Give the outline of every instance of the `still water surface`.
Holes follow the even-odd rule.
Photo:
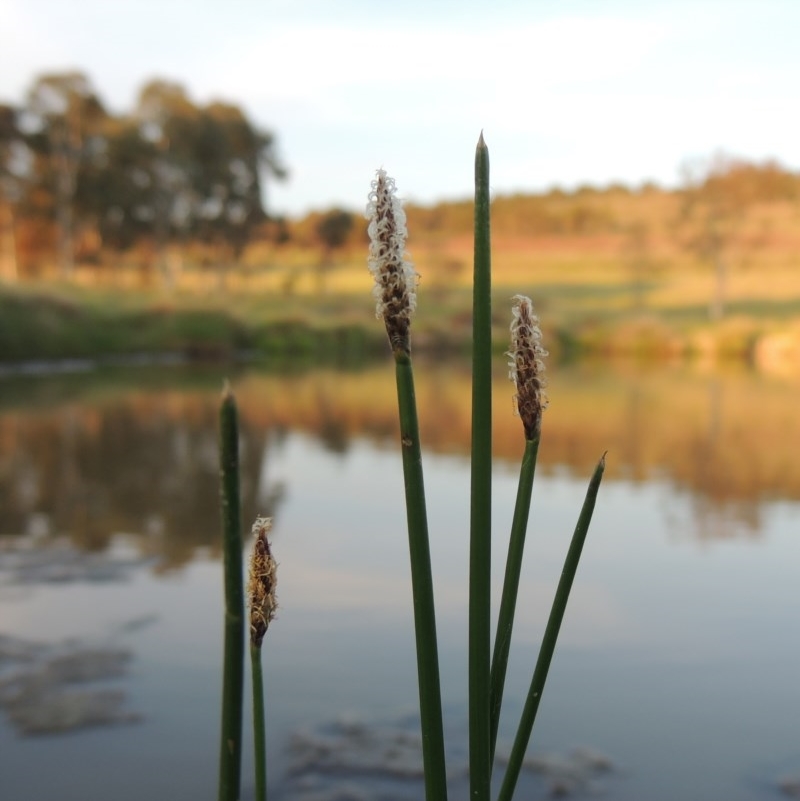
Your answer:
[[[536,483],[499,751],[508,751],[554,590],[591,467],[606,448],[609,465],[537,721],[519,797],[544,799],[555,788],[616,799],[762,799],[786,797],[790,780],[800,780],[800,580],[800,469],[795,463],[797,384],[745,375],[575,368],[553,375]],[[215,797],[222,628],[216,461],[216,410],[222,374],[162,372],[110,378],[3,380],[0,425],[0,793],[1,799],[195,799]],[[272,797],[279,799],[401,799],[422,797],[417,741],[415,664],[400,461],[397,453],[392,372],[380,369],[358,374],[315,373],[289,377],[243,374],[233,380],[243,421],[243,487],[245,518],[274,514],[274,549],[279,562],[279,614],[264,645]],[[466,652],[469,389],[464,373],[420,369],[419,392],[450,768],[454,797],[466,797]],[[516,488],[521,425],[511,414],[510,388],[501,379],[495,388],[495,600]],[[244,796],[253,795],[248,740]]]

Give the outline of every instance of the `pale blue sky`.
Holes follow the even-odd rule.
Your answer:
[[[375,0],[214,0],[0,0],[0,99],[19,103],[37,73],[73,68],[86,70],[106,104],[119,111],[132,107],[138,87],[153,76],[182,82],[196,101],[225,98],[240,103],[256,123],[277,132],[281,151],[292,172],[290,182],[269,188],[272,211],[294,214],[335,204],[355,209],[363,207],[375,168],[383,167],[396,179],[401,196],[424,202],[471,194],[474,145],[482,128],[491,152],[493,190],[498,193],[617,181],[636,185],[647,179],[674,185],[682,161],[719,152],[759,159],[773,156],[789,167],[800,169],[800,3],[795,0],[706,0],[659,2],[620,0],[493,0],[489,2],[414,0],[391,4]]]

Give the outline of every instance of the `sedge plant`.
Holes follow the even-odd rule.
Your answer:
[[[381,169],[373,182],[367,210],[370,245],[368,264],[375,280],[376,316],[384,321],[395,364],[411,570],[421,723],[423,763],[427,801],[446,801],[447,793],[439,664],[434,605],[434,598],[420,442],[410,344],[410,324],[416,305],[416,272],[406,257],[405,246],[407,233],[405,212],[396,194],[395,182]]]
[[[254,542],[249,564],[247,590],[250,614],[250,650],[253,691],[253,714],[255,785],[255,801],[266,801],[267,793],[266,745],[266,733],[263,676],[261,654],[263,640],[277,608],[276,592],[277,578],[277,565],[272,553],[268,535],[272,527],[272,518],[258,517],[252,527]]]
[[[224,625],[224,652],[218,799],[222,801],[239,801],[241,794],[242,724],[243,715],[245,586],[243,581],[239,460],[239,435],[238,412],[234,396],[226,382],[220,409],[220,459],[225,608]],[[258,517],[252,527],[254,543],[248,566],[247,596],[249,611],[250,656],[252,680],[255,801],[266,801],[267,791],[265,706],[261,655],[263,639],[276,611],[277,564],[273,556],[268,536],[272,526],[271,518]]]
[[[243,579],[239,455],[239,431],[237,406],[230,388],[226,383],[220,409],[220,458],[225,610],[224,621],[224,650],[218,801],[237,801],[240,797],[242,733],[242,714],[244,671],[244,583]]]
[[[509,375],[516,388],[516,407],[523,426],[525,445],[520,468],[517,495],[512,521],[501,600],[492,659],[489,700],[490,710],[490,760],[494,758],[505,679],[509,655],[534,478],[541,434],[542,413],[547,406],[544,357],[548,355],[541,343],[542,333],[530,299],[521,295],[513,297]]]
[[[543,410],[547,407],[541,330],[530,299],[515,295],[512,312],[510,376],[516,387],[515,401],[524,431],[524,445],[494,646],[491,642],[491,522],[492,436],[491,376],[492,336],[489,153],[481,133],[475,158],[475,224],[473,318],[472,462],[470,500],[469,621],[468,669],[470,801],[490,801],[492,772],[540,438]],[[411,356],[410,328],[416,305],[417,275],[406,254],[406,217],[393,180],[381,169],[372,184],[367,210],[370,245],[368,264],[375,280],[376,316],[384,321],[395,365],[413,601],[426,801],[447,801],[447,786],[435,606],[419,431]],[[240,794],[244,644],[244,599],[240,510],[237,409],[233,396],[226,385],[220,412],[220,448],[225,586],[225,623],[219,801],[238,801]],[[605,467],[603,455],[592,476],[561,575],[497,801],[510,801],[515,791]],[[253,713],[257,801],[266,801],[265,717],[261,651],[263,639],[275,611],[276,566],[268,538],[271,520],[258,517],[253,527],[255,542],[249,568],[250,650],[253,681]]]
[[[513,298],[510,376],[516,387],[516,406],[523,425],[524,445],[494,646],[491,642],[491,544],[492,416],[491,393],[492,321],[489,153],[481,133],[475,156],[475,220],[473,294],[473,359],[469,587],[468,680],[470,801],[490,801],[492,772],[537,458],[541,436],[542,412],[547,406],[541,331],[530,300],[522,295]],[[435,610],[421,453],[411,357],[410,328],[415,307],[418,276],[406,255],[406,218],[393,181],[381,168],[373,181],[367,211],[370,246],[368,264],[375,280],[376,316],[384,321],[395,364],[411,571],[426,801],[446,801],[447,789]],[[557,590],[498,799],[505,801],[512,799],[539,705],[605,465],[604,455],[592,476]]]
[[[489,154],[481,132],[476,150],[475,169],[472,378],[472,439],[471,456],[468,666],[470,797],[474,801],[489,801],[491,772],[490,723],[490,621],[491,553],[492,410],[491,397],[491,263],[490,216]]]

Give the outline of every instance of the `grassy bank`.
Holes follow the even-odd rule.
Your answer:
[[[143,294],[117,299],[102,293],[52,290],[0,291],[0,363],[78,359],[116,359],[144,354],[156,356],[166,354],[193,361],[228,360],[246,355],[288,362],[354,362],[381,351],[382,338],[368,331],[366,327],[329,317],[320,320],[317,325],[288,309],[283,313],[257,319],[229,297],[224,304],[196,299],[165,301]]]
[[[0,289],[0,364],[42,360],[125,358],[141,354],[170,355],[193,361],[227,360],[244,356],[285,364],[358,364],[386,354],[385,336],[371,324],[372,308],[365,293],[339,292],[293,295],[255,291],[246,284],[215,293],[191,291],[172,292],[43,284]],[[558,281],[556,276],[539,275],[535,286],[524,287],[535,299],[544,321],[546,347],[558,358],[622,356],[646,359],[740,360],[771,370],[784,370],[800,363],[800,309],[783,297],[733,301],[724,320],[711,324],[699,293],[686,290],[683,302],[664,286],[652,290],[660,299],[644,309],[631,305],[631,287],[606,273],[592,273]],[[431,289],[414,323],[417,350],[467,354],[472,333],[468,290],[455,286]],[[504,342],[506,320],[494,320],[495,342]],[[494,292],[500,299],[506,290],[500,285]]]

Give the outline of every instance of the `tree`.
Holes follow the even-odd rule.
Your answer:
[[[57,247],[62,276],[71,275],[75,258],[141,247],[155,254],[167,274],[165,252],[170,243],[192,237],[221,263],[238,260],[257,227],[267,219],[264,203],[264,182],[288,175],[278,156],[273,134],[257,128],[237,105],[223,102],[196,105],[179,84],[158,80],[144,85],[133,113],[121,115],[108,114],[86,76],[78,71],[44,75],[35,80],[21,109],[0,105],[0,255],[16,252],[12,238],[16,213],[19,253],[40,252],[48,258]]]
[[[0,104],[0,279],[15,281],[18,274],[16,248],[14,209],[21,191],[19,171],[24,157],[24,147],[23,138],[18,125],[18,111],[13,106]]]
[[[709,305],[709,318],[716,321],[722,318],[726,301],[729,267],[736,251],[753,245],[745,238],[743,223],[750,208],[756,203],[795,198],[798,192],[798,179],[772,162],[759,165],[717,154],[713,159],[685,164],[682,169],[683,177],[682,201],[678,224],[683,233],[683,245],[695,256],[713,266],[715,277],[714,293]]]
[[[156,177],[157,145],[145,137],[136,121],[123,117],[110,119],[105,127],[102,155],[82,165],[75,197],[75,207],[85,225],[91,225],[96,231],[104,248],[122,251],[151,236],[154,229],[160,225],[157,181]]]
[[[263,198],[263,184],[268,177],[285,178],[287,173],[276,153],[274,136],[255,127],[240,108],[230,103],[215,102],[203,107],[194,104],[180,85],[156,80],[145,86],[140,94],[136,115],[152,140],[159,144],[160,160],[155,172],[159,198],[169,198],[170,208],[158,216],[184,227],[210,245],[227,250],[234,260],[238,260],[253,231],[266,217]]]
[[[36,80],[28,95],[26,109],[28,126],[32,133],[42,134],[38,142],[46,145],[48,157],[46,161],[49,175],[39,177],[50,181],[54,188],[59,234],[59,261],[62,275],[71,276],[74,263],[73,240],[73,206],[79,171],[84,158],[101,155],[102,147],[98,135],[107,115],[88,78],[82,72],[68,72],[45,75]]]
[[[354,224],[353,214],[337,208],[325,213],[318,222],[316,226],[316,234],[325,251],[326,258],[330,258],[334,251],[342,247],[347,241]]]
[[[334,268],[334,253],[346,243],[354,225],[354,219],[352,214],[339,208],[334,208],[321,216],[315,226],[315,234],[323,249],[322,257],[317,267],[320,290],[324,289],[326,274]]]
[[[643,312],[645,304],[646,274],[652,270],[653,264],[651,253],[651,232],[648,223],[643,220],[639,219],[632,222],[624,228],[624,239],[622,245],[622,258],[630,270],[631,280],[633,308],[638,312]]]

